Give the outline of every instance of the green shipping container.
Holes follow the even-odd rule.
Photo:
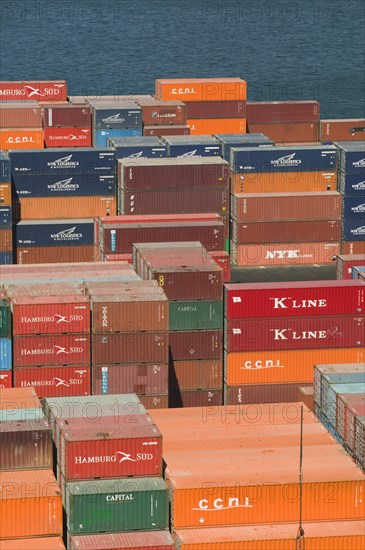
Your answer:
[[[166,484],[162,478],[135,478],[131,479],[114,479],[74,482],[65,484],[65,509],[67,516],[67,525],[70,533],[75,534],[109,532],[141,530],[160,530],[167,529],[169,525],[169,504],[168,493]]]
[[[9,303],[5,300],[0,300],[0,338],[7,338],[11,337],[11,312]]]
[[[230,240],[228,239],[226,239],[225,244],[225,251],[228,253],[230,253]]]
[[[223,329],[223,301],[219,300],[217,301],[170,301],[169,306],[169,329],[178,331],[185,330],[208,330]]]

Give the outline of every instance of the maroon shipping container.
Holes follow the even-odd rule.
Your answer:
[[[72,127],[68,128],[51,127],[53,128],[45,128],[44,133],[46,148],[59,147],[65,147],[69,148],[78,147],[91,147],[92,140],[91,127],[76,128]]]
[[[118,478],[134,476],[162,476],[162,435],[155,425],[148,426],[134,425],[113,426],[102,428],[98,426],[92,426],[89,420],[85,419],[83,429],[71,427],[61,430],[61,446],[60,467],[66,481],[74,480],[104,478]]]
[[[341,244],[341,254],[348,255],[350,255],[365,254],[365,241],[357,241],[353,242],[347,241],[343,241]]]
[[[157,531],[137,532],[126,533],[100,534],[92,535],[70,536],[70,550],[175,550],[175,544],[169,531]]]
[[[365,119],[329,119],[320,121],[320,137],[321,141],[361,141],[365,140]]]
[[[229,319],[239,318],[296,316],[365,314],[365,285],[359,281],[331,281],[314,281],[274,283],[237,283],[225,285],[225,316]]]
[[[93,364],[140,363],[166,363],[168,360],[168,332],[127,332],[123,333],[114,333],[107,335],[93,335],[93,348],[92,350]]]
[[[147,409],[161,409],[168,408],[169,401],[169,397],[168,394],[164,394],[166,395],[137,395],[140,400],[143,406]]]
[[[286,122],[311,122],[315,123],[319,121],[320,111],[320,106],[319,102],[312,100],[306,100],[302,101],[281,101],[259,102],[247,102],[246,107],[246,117],[248,123],[263,123]]]
[[[186,103],[186,107],[187,119],[198,119],[241,118],[246,118],[246,101],[241,101],[194,101]]]
[[[174,331],[169,333],[169,340],[170,356],[174,361],[181,360],[218,359],[222,359],[222,352],[223,332],[219,330],[214,331]]]
[[[144,126],[143,131],[143,136],[155,136],[159,137],[171,135],[190,135],[190,127],[187,125],[169,125],[171,126],[165,125],[167,126]]]
[[[341,255],[337,256],[336,261],[337,271],[336,276],[337,274],[337,279],[342,280],[347,280],[352,279],[352,267],[365,265],[365,254],[359,254],[355,255]]]
[[[274,123],[248,123],[248,133],[262,133],[274,142],[282,144],[283,143],[293,144],[298,143],[315,143],[319,142],[319,127],[318,123],[304,122],[278,122]]]
[[[66,81],[62,80],[63,81],[4,81],[0,82],[0,101],[29,101],[50,102],[57,101],[61,101],[65,102],[67,99],[67,86]]]
[[[12,388],[13,384],[12,383],[12,371],[0,371],[0,389],[5,389]]]
[[[98,365],[93,365],[92,370],[92,394],[125,394],[134,393],[138,395],[143,395],[166,394],[168,391],[168,364],[155,364],[144,363],[140,364],[136,364]]]
[[[13,248],[13,244],[12,229],[0,229],[0,252],[12,252]]]
[[[158,126],[175,125],[186,125],[186,105],[180,101],[165,101],[154,98],[146,98],[141,98],[136,102],[142,107],[142,119],[143,125],[153,126],[158,125]]]
[[[149,191],[127,191],[120,189],[121,200],[120,211],[121,214],[170,214],[174,212],[178,214],[195,213],[203,212],[204,213],[212,212],[217,213],[227,213],[229,209],[229,191],[226,189],[220,189],[212,188],[210,189],[193,189]]]
[[[99,334],[114,332],[118,332],[161,331],[168,330],[169,312],[169,305],[166,296],[158,293],[145,294],[145,293],[138,295],[138,293],[131,294],[111,295],[103,296],[101,291],[99,296],[92,295],[91,300],[92,322],[92,332]]]
[[[170,390],[182,390],[213,389],[222,389],[223,365],[223,360],[194,360],[192,361],[172,361],[169,379]]]
[[[124,191],[145,190],[177,189],[218,188],[227,188],[229,185],[229,166],[227,162],[219,157],[214,157],[196,158],[186,158],[126,159],[118,159],[118,182]]]
[[[102,261],[110,262],[111,261],[126,261],[132,265],[133,263],[132,254],[106,254],[102,253],[101,256]]]
[[[0,422],[0,472],[6,470],[51,469],[53,465],[52,448],[52,441],[49,423],[43,417],[36,420],[10,421],[4,421]],[[14,476],[16,480],[16,472]]]
[[[77,365],[90,365],[90,335],[86,334],[74,334],[64,335],[21,336],[16,336],[13,340],[13,367],[28,366]]]
[[[11,103],[5,102],[7,103],[0,103],[0,128],[42,128],[42,112],[40,107],[37,102],[29,102],[25,103],[17,102]]]
[[[90,330],[90,308],[88,298],[82,296],[26,297],[19,297],[11,299],[11,306],[13,318],[13,335],[40,334],[79,333],[88,333]]]
[[[44,105],[42,109],[43,113],[44,127],[47,128],[57,127],[62,128],[69,128],[78,127],[80,128],[91,127],[91,111],[90,106],[84,105],[79,105],[67,104],[69,105],[60,106]]]
[[[329,348],[363,347],[365,343],[365,315],[343,315],[341,316],[330,316],[283,318],[256,318],[237,320],[232,319],[226,321],[225,334],[225,347],[228,352],[264,350],[283,350]]]
[[[291,221],[284,221],[240,223],[233,221],[232,226],[232,238],[237,244],[268,243],[283,243],[291,241],[294,242],[318,242],[321,238],[328,242],[341,240],[342,224],[341,220],[308,220],[304,221],[298,220]]]
[[[257,384],[237,386],[225,386],[224,391],[224,401],[225,405],[252,404],[279,403],[288,403],[297,401],[298,388],[309,386],[314,382],[301,383],[281,384],[264,384],[266,385]]]
[[[53,263],[94,262],[95,249],[95,245],[84,245],[82,246],[61,246],[17,248],[16,251],[16,260],[17,264],[32,264]]]
[[[120,254],[125,254],[132,253],[133,247],[133,243],[139,242],[143,243],[156,242],[200,241],[207,250],[223,250],[225,243],[225,236],[224,225],[222,221],[210,222],[198,222],[164,223],[159,224],[155,223],[150,223],[136,224],[136,223],[116,225],[102,225],[100,229],[100,242],[103,253],[106,254],[113,252]]]
[[[39,398],[90,395],[90,366],[43,366],[45,367],[27,368],[14,368],[14,387],[34,387]]]
[[[314,193],[299,193],[247,194],[243,193],[231,195],[231,217],[240,222],[278,221],[301,220],[340,220],[342,215],[342,196],[337,192],[316,192]]]
[[[170,392],[169,397],[170,408],[191,407],[222,406],[223,402],[223,393],[222,389],[215,389],[207,390],[198,390],[182,391]]]

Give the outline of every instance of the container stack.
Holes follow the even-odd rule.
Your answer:
[[[365,137],[365,119],[328,119],[324,120],[320,120],[320,138],[322,142],[351,141],[364,141]]]
[[[13,243],[12,220],[11,172],[10,165],[11,167],[10,158],[0,150],[0,265],[13,264]]]
[[[165,477],[169,490],[171,505],[171,526],[177,547],[188,550],[213,550],[247,548],[268,549],[295,548],[295,539],[298,532],[298,500],[299,490],[298,475],[301,408],[303,406],[303,462],[302,515],[305,545],[316,550],[331,548],[361,548],[365,541],[363,517],[365,510],[364,500],[356,497],[365,490],[364,475],[310,411],[300,403],[281,403],[259,407],[245,406],[151,411],[151,415],[163,434],[164,448],[163,457],[166,464]],[[326,498],[329,483],[337,498],[329,503]]]
[[[163,289],[169,301],[169,338],[170,356],[169,399],[170,407],[214,405],[222,403],[222,352],[223,298],[223,272],[201,244],[196,242],[180,243],[167,243],[133,244],[133,260],[136,271],[144,280],[155,279]]]
[[[313,366],[322,362],[340,363],[364,361],[365,313],[365,285],[360,281],[308,281],[302,282],[231,284],[225,285],[225,354],[224,365],[225,401],[226,405],[258,403],[291,402],[297,399],[299,387],[313,385]]]
[[[190,129],[190,135],[233,134],[246,134],[246,103],[247,95],[246,82],[239,78],[209,78],[205,79],[156,79],[155,84],[155,96],[162,100],[182,100],[186,105],[186,122]]]
[[[0,388],[12,388],[12,338],[11,315],[10,304],[5,294],[0,293]]]
[[[64,105],[55,105],[50,104],[46,105],[42,105],[45,144],[47,148],[62,147],[92,147],[91,115],[91,108],[87,105],[74,105],[70,104]]]
[[[264,135],[259,133],[255,134],[251,133],[246,135],[242,134],[216,134],[215,136],[222,144],[222,157],[229,162],[230,160],[230,152],[231,148],[244,147],[267,147],[276,145],[272,141]]]
[[[336,171],[337,159],[336,148],[332,146],[299,146],[295,147],[234,147],[230,149],[231,180],[231,257],[233,264],[240,267],[251,266],[320,264],[332,263],[335,255],[339,253],[341,236],[341,196],[336,191],[337,176]]]
[[[343,219],[342,254],[348,255],[359,254],[365,254],[365,226],[364,222],[365,208],[365,141],[357,142],[336,142],[336,145],[339,149],[339,172],[338,181],[339,185],[338,189],[343,196]]]
[[[127,283],[97,282],[85,284],[86,291],[90,298],[92,321],[92,394],[112,394],[135,393],[147,408],[168,406],[168,344],[169,312],[168,301],[163,290],[156,281],[132,281]]]
[[[337,256],[336,261],[336,269],[337,279],[346,279],[357,278],[353,276],[353,268],[359,266],[365,265],[365,254],[358,254],[356,255],[341,255]]]
[[[101,98],[101,101],[89,102],[92,108],[93,142],[94,147],[107,147],[107,138],[113,138],[131,136],[142,136],[142,116],[141,109],[137,103],[131,100],[127,101],[107,101]]]
[[[107,138],[107,146],[115,149],[116,159],[131,158],[163,158],[167,156],[167,146],[157,137],[152,136],[150,137],[135,137],[131,137]]]
[[[180,135],[186,135],[190,134],[190,129],[186,122],[186,105],[181,101],[177,101],[174,97],[170,100],[163,100],[150,96],[141,96],[137,98],[137,102],[141,108],[142,112],[143,132],[144,136]]]
[[[262,133],[277,143],[302,143],[309,142],[314,143],[319,142],[319,130],[320,108],[319,102],[312,100],[307,100],[303,101],[282,101],[260,102],[247,102],[247,127],[249,133]]]
[[[355,279],[359,279],[363,281],[365,280],[365,265],[363,265],[361,266],[353,267],[352,270],[352,278]]]
[[[365,363],[359,362],[354,364],[315,365],[314,374],[314,394],[315,412],[325,426],[344,447],[359,466],[365,472],[365,445],[364,441],[365,413]]]
[[[215,136],[205,135],[207,136],[199,135],[197,136],[166,136],[160,139],[167,145],[167,156],[173,158],[209,157],[213,157],[215,156],[222,157],[222,144]]]
[[[19,101],[0,103],[0,149],[4,150],[15,149],[44,149],[44,135],[42,119],[42,113],[40,105],[35,101],[23,102]]]
[[[65,549],[62,540],[62,504],[60,490],[53,473],[52,441],[49,424],[44,417],[39,400],[33,388],[0,389],[0,468],[1,484],[0,507],[0,545],[2,549],[34,548]]]

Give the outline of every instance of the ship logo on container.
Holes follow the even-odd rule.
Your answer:
[[[364,226],[351,230],[351,233],[354,235],[365,235],[365,224]]]
[[[66,354],[70,354],[70,352],[65,350],[67,349],[64,347],[59,346],[55,345],[54,348],[59,351],[56,351],[56,355],[63,354],[61,353]]]
[[[75,190],[79,188],[79,184],[72,184],[73,177],[67,179],[59,181],[53,184],[47,186],[48,189],[53,190],[68,191]]]
[[[299,254],[300,250],[277,250],[275,251],[267,251],[266,255],[266,259],[275,259],[276,257],[279,259],[283,259],[287,258],[289,259],[300,258]]]
[[[296,153],[292,153],[292,154],[285,156],[279,158],[275,160],[271,160],[271,164],[278,167],[297,166],[301,164],[303,162],[299,159],[294,159]]]
[[[353,166],[358,168],[363,167],[365,167],[365,158],[362,159],[358,161],[354,162],[353,161]]]
[[[56,377],[54,377],[54,383],[56,387],[62,386],[69,387],[69,384],[66,383],[66,381]]]
[[[353,185],[353,189],[365,189],[365,180],[361,182],[360,182],[357,184]]]
[[[57,318],[58,318],[57,323],[57,324],[63,322],[68,323],[72,322],[65,316],[62,316],[58,314],[55,314],[54,317]]]
[[[133,159],[137,158],[141,158],[143,153],[143,151],[139,151],[141,152],[134,153],[128,156],[127,158],[131,158]]]
[[[195,157],[199,157],[202,155],[197,155],[197,149],[195,150],[190,151],[178,156],[177,158],[186,158]]]
[[[122,118],[118,118],[120,117],[120,113],[118,113],[113,115],[112,115],[104,119],[102,119],[102,122],[109,123],[121,123],[125,121],[126,120]]]
[[[82,238],[84,234],[80,233],[75,233],[76,227],[75,225],[74,227],[64,230],[61,231],[55,234],[51,234],[51,238],[55,241],[63,241],[78,240]]]
[[[72,153],[71,155],[64,157],[61,158],[51,162],[47,162],[47,166],[54,168],[67,168],[72,167],[79,166],[79,162],[72,161],[72,155],[73,157]]]
[[[176,117],[176,113],[168,113],[160,114],[157,112],[152,112],[151,116],[153,117],[151,118],[172,118]]]
[[[357,206],[358,207],[353,207],[351,210],[354,212],[365,212],[365,203],[362,204]]]
[[[245,497],[243,504],[237,497],[231,497],[226,501],[221,498],[218,498],[211,502],[208,501],[208,499],[201,499],[198,504],[198,508],[193,508],[193,510],[198,511],[215,511],[226,510],[234,508],[253,508],[253,506],[250,502],[248,497]]]

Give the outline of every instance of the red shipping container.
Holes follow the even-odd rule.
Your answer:
[[[90,366],[65,366],[59,367],[55,366],[45,367],[27,368],[20,367],[13,370],[14,376],[14,387],[34,387],[39,398],[90,395]]]
[[[206,389],[201,390],[173,391],[169,395],[170,408],[191,407],[197,407],[220,406],[223,402],[223,393],[222,389]]]
[[[238,266],[283,265],[327,264],[335,261],[340,249],[340,243],[329,243],[325,242],[311,243],[290,243],[271,244],[273,243],[240,245],[231,240],[231,258],[233,263]]]
[[[143,125],[153,126],[156,125],[160,126],[173,125],[184,125],[186,122],[186,105],[180,101],[164,101],[151,97],[141,98],[136,101],[142,108],[142,119]]]
[[[29,336],[16,336],[13,340],[13,367],[25,366],[68,365],[90,365],[90,335],[86,334],[74,334],[64,335]]]
[[[341,255],[337,256],[336,261],[337,273],[336,271],[337,279],[341,280],[347,280],[352,279],[352,267],[365,265],[365,254],[355,254],[353,255]]]
[[[361,141],[365,139],[365,119],[329,119],[320,121],[320,137],[321,141]]]
[[[230,281],[231,280],[230,257],[229,253],[225,251],[209,251],[209,254],[223,270],[223,282],[225,283]]]
[[[175,550],[175,545],[172,536],[169,531],[159,531],[137,532],[125,533],[101,534],[77,536],[70,536],[70,550]]]
[[[227,320],[225,334],[225,347],[228,352],[263,350],[280,350],[328,348],[363,347],[365,343],[365,315],[345,315],[341,316],[330,316],[283,318],[256,318],[236,320]]]
[[[41,101],[45,102],[62,101],[67,101],[67,86],[66,81],[62,80],[63,81],[4,81],[0,82],[0,101]]]
[[[348,255],[352,255],[365,254],[365,241],[354,241],[356,242],[343,241],[341,244],[341,254]]]
[[[13,318],[13,335],[40,334],[81,333],[86,333],[90,332],[90,311],[89,300],[84,296],[76,296],[60,296],[16,297],[11,300],[11,306]]]
[[[165,394],[168,392],[168,363],[162,364],[136,363],[138,364],[97,365],[93,365],[92,370],[92,395],[105,394],[127,394],[131,393],[139,395],[144,394],[144,395]]]
[[[75,428],[71,426],[61,430],[61,446],[60,467],[66,481],[83,479],[135,477],[148,476],[162,476],[162,436],[156,425],[128,425],[104,427],[93,426],[89,419],[84,419],[84,428]]]
[[[318,242],[321,238],[327,242],[335,241],[339,242],[341,238],[342,226],[341,220],[301,220],[262,222],[250,222],[238,223],[233,219],[231,237],[233,241],[240,244],[264,243],[279,243],[291,241],[294,242]]]
[[[217,330],[215,331],[173,331],[169,333],[169,345],[171,357],[174,361],[179,360],[219,359],[221,360],[223,348],[222,350],[223,335],[222,331]]]
[[[259,102],[247,102],[246,106],[247,120],[248,123],[263,123],[286,122],[318,122],[320,114],[320,103],[314,100],[305,100],[303,101],[281,101]]]
[[[132,254],[108,254],[104,255],[103,253],[102,258],[102,260],[107,262],[114,261],[125,261],[132,265],[133,261]]]
[[[0,371],[0,389],[6,389],[11,388],[13,387],[12,380],[12,371]]]
[[[164,394],[166,395],[137,395],[140,400],[143,406],[147,409],[161,409],[168,408],[168,394]]]
[[[82,105],[75,105],[69,104],[64,106],[60,105],[56,106],[48,105],[43,105],[43,113],[44,127],[46,128],[57,127],[70,129],[75,127],[82,128],[87,128],[91,127],[91,110],[90,106]]]
[[[334,281],[314,281],[274,283],[237,283],[225,285],[225,316],[229,319],[239,318],[297,316],[363,314],[365,313],[365,285],[360,281]]]
[[[16,102],[12,103],[5,102],[7,103],[0,103],[0,128],[42,128],[42,112],[40,107],[37,102],[29,103]]]
[[[186,103],[186,118],[190,120],[193,119],[219,119],[246,118],[246,102],[242,100],[243,101],[195,101]]]
[[[90,127],[77,128],[73,127],[67,128],[51,127],[53,128],[45,128],[44,132],[45,138],[45,143],[47,148],[56,147],[91,147],[92,137]]]
[[[99,364],[136,363],[149,363],[153,362],[160,363],[166,363],[168,360],[168,331],[164,332],[136,332],[114,333],[107,335],[94,335],[92,354],[94,364]]]
[[[248,123],[248,133],[261,133],[263,134],[276,143],[284,144],[317,143],[319,144],[319,127],[318,123],[304,122],[278,122],[274,123]]]
[[[164,126],[144,126],[143,131],[143,136],[155,136],[159,137],[171,135],[190,135],[190,127],[187,125],[168,125]]]

